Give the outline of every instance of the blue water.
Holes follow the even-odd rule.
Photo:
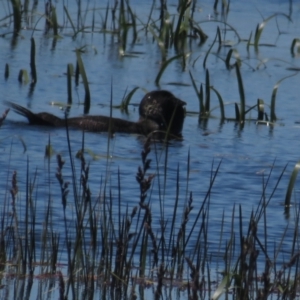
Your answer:
[[[179,60],[170,64],[161,79],[159,88],[154,82],[161,66],[161,53],[150,32],[145,36],[143,31],[139,32],[137,44],[131,44],[132,32],[128,36],[127,53],[135,55],[120,57],[117,36],[100,33],[101,21],[106,5],[95,4],[103,9],[96,12],[96,26],[99,32],[78,34],[75,40],[71,38],[72,30],[63,12],[62,2],[56,4],[59,23],[68,27],[62,29],[54,49],[52,35],[43,35],[44,23],[37,13],[22,31],[15,46],[11,47],[11,34],[1,37],[0,65],[9,64],[10,72],[8,80],[0,76],[0,112],[6,110],[3,101],[12,101],[27,107],[35,112],[46,111],[63,117],[61,106],[52,104],[67,102],[66,72],[68,63],[76,63],[75,48],[86,47],[82,57],[88,78],[92,98],[90,113],[108,115],[111,95],[115,106],[120,103],[126,91],[131,91],[136,85],[140,88],[134,95],[127,115],[117,109],[113,109],[113,116],[135,121],[138,117],[137,105],[146,91],[160,88],[169,90],[187,103],[187,116],[184,124],[182,141],[172,141],[169,146],[166,187],[161,198],[166,220],[171,220],[173,213],[177,167],[180,171],[178,222],[177,229],[180,225],[182,210],[186,203],[189,193],[193,192],[193,209],[189,219],[194,219],[209,187],[211,174],[221,160],[221,166],[211,193],[209,220],[208,224],[210,253],[218,252],[222,214],[225,213],[225,240],[229,237],[233,208],[241,205],[245,222],[245,234],[251,212],[256,210],[262,195],[263,184],[274,166],[266,192],[266,199],[270,196],[283,169],[289,164],[268,207],[268,240],[270,244],[278,243],[288,221],[293,229],[294,211],[289,221],[285,219],[283,206],[290,175],[299,157],[300,140],[299,135],[300,126],[295,122],[300,120],[299,102],[299,73],[285,80],[279,85],[276,101],[276,113],[279,120],[274,127],[255,124],[256,112],[252,111],[250,119],[241,131],[232,121],[220,125],[218,108],[213,111],[214,119],[209,119],[205,127],[198,124],[199,105],[189,74],[190,70],[198,85],[205,84],[204,58],[215,37],[217,25],[224,32],[224,26],[212,20],[222,20],[220,15],[210,19],[214,12],[211,1],[202,1],[197,6],[195,19],[209,37],[204,46],[198,46],[198,39],[186,46],[185,53],[188,57],[185,69]],[[265,101],[265,109],[268,114],[272,91],[276,83],[283,78],[294,73],[289,67],[300,68],[299,55],[291,57],[290,48],[292,40],[299,37],[300,8],[298,3],[293,4],[292,23],[283,15],[268,21],[259,42],[272,46],[259,46],[257,53],[252,45],[247,53],[246,44],[251,32],[253,37],[257,25],[276,12],[289,13],[289,1],[231,1],[227,22],[236,29],[242,40],[239,44],[236,35],[228,29],[223,36],[228,44],[233,44],[242,61],[241,71],[248,108],[255,105],[258,97]],[[32,179],[37,172],[37,186],[34,192],[38,215],[37,224],[42,227],[49,194],[53,204],[53,221],[62,225],[63,216],[59,187],[55,177],[56,167],[55,154],[50,160],[50,172],[45,157],[45,147],[50,139],[55,153],[60,153],[67,162],[63,171],[66,180],[72,181],[65,130],[33,127],[27,125],[26,120],[11,111],[1,129],[0,151],[1,197],[9,200],[7,192],[11,185],[12,172],[16,170],[18,174],[18,207],[22,213],[26,187],[26,161],[29,160],[29,174]],[[103,183],[106,179],[115,200],[114,209],[118,210],[117,174],[120,169],[122,210],[138,205],[139,199],[139,188],[134,175],[140,165],[144,139],[135,135],[116,134],[110,141],[108,152],[108,136],[104,133],[85,133],[85,148],[91,152],[86,154],[86,159],[90,164],[89,184],[94,202],[103,195]],[[224,100],[226,117],[234,117],[234,102],[240,103],[235,69],[227,70],[224,61],[230,48],[224,47],[218,52],[215,44],[205,64],[210,73],[210,82],[218,91]],[[38,81],[31,94],[29,84],[19,84],[17,78],[20,69],[26,69],[29,75],[30,39],[33,34],[35,40]],[[163,178],[156,175],[149,197],[154,220],[153,227],[158,235],[160,210],[158,188],[162,188]],[[73,101],[71,116],[83,114],[84,89],[82,83],[76,88],[73,83]],[[145,22],[153,1],[132,1],[131,5],[138,16]],[[73,156],[81,149],[82,133],[71,129],[70,138]],[[91,25],[93,3],[87,2],[82,5],[82,9],[89,8],[84,23],[87,27]],[[162,176],[165,146],[159,143],[157,155],[162,155],[158,166]],[[289,260],[291,246],[288,239],[284,242],[283,261]],[[150,173],[157,173],[154,146],[152,146]],[[69,12],[76,22],[77,5],[68,2]],[[0,21],[0,35],[11,31],[12,26],[4,27]],[[171,13],[176,13],[176,1],[167,4]],[[8,13],[8,4],[4,3],[0,19]],[[189,181],[187,182],[187,160],[190,151],[190,166]],[[297,201],[299,190],[297,181],[292,199]],[[218,100],[212,91],[212,107],[218,106]],[[79,179],[80,161],[75,159],[75,165]],[[38,3],[37,12],[44,13],[43,3]],[[75,208],[68,202],[70,220]],[[168,52],[168,59],[177,53],[171,48]],[[159,10],[154,9],[154,19],[158,18]],[[65,257],[62,253],[59,261],[64,262]],[[189,250],[193,249],[194,242],[193,238]],[[63,227],[56,229],[63,234]],[[288,231],[288,237],[292,238],[292,232]],[[216,268],[214,259],[212,269]]]

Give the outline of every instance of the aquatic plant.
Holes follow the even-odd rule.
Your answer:
[[[14,34],[17,35],[21,29],[21,14],[22,16],[21,1],[19,0],[11,0],[12,7],[13,9],[14,27]]]
[[[82,59],[80,54],[81,50],[79,49],[76,50],[77,63],[78,69],[77,73],[79,74],[80,72],[83,81],[85,93],[84,106],[84,114],[88,114],[90,109],[90,105],[91,99],[89,86],[88,82],[87,77]]]
[[[49,182],[48,195],[44,194],[45,203],[44,212],[44,222],[41,230],[37,223],[38,179],[36,171],[31,175],[29,159],[26,163],[25,201],[18,199],[22,192],[18,183],[18,173],[14,172],[11,180],[10,197],[6,196],[1,216],[1,230],[7,232],[0,241],[0,260],[2,272],[8,272],[19,281],[22,275],[27,275],[28,286],[35,276],[39,276],[45,282],[49,282],[49,292],[57,290],[63,298],[70,297],[77,298],[80,290],[88,297],[93,297],[99,292],[116,296],[138,294],[142,292],[138,287],[153,286],[155,298],[160,298],[164,290],[172,291],[177,288],[179,294],[186,293],[192,298],[199,297],[217,299],[223,294],[227,297],[233,293],[239,299],[244,299],[248,295],[253,297],[277,294],[284,298],[286,293],[291,294],[296,293],[297,285],[291,278],[297,278],[299,254],[296,249],[297,235],[293,237],[290,262],[286,263],[278,259],[285,240],[289,238],[285,228],[280,238],[282,240],[272,249],[267,230],[268,206],[276,191],[285,169],[283,169],[274,187],[268,192],[273,165],[266,179],[262,174],[262,194],[257,207],[248,215],[244,215],[242,207],[233,205],[231,212],[224,211],[220,226],[218,256],[218,268],[223,272],[218,281],[218,287],[214,288],[215,275],[211,274],[210,266],[215,264],[211,257],[209,244],[211,240],[210,225],[211,203],[218,175],[222,167],[222,161],[212,163],[208,187],[201,201],[195,201],[195,195],[189,191],[190,165],[190,152],[187,156],[186,167],[186,192],[181,192],[182,170],[178,164],[176,171],[176,184],[173,195],[167,195],[174,198],[174,206],[168,213],[165,208],[164,201],[168,179],[168,148],[166,144],[164,161],[159,150],[154,150],[155,164],[154,172],[150,172],[152,163],[151,148],[157,149],[157,145],[147,138],[141,154],[141,164],[135,176],[139,193],[135,204],[122,207],[122,182],[119,168],[113,183],[117,188],[114,193],[107,180],[101,180],[100,198],[92,199],[93,191],[89,188],[90,166],[86,161],[83,135],[81,152],[75,161],[69,146],[69,163],[58,153],[56,176],[57,184]],[[54,219],[54,212],[57,208],[52,199],[52,191],[55,186],[60,189],[63,227],[58,229]],[[71,181],[65,179],[65,166],[71,164]],[[153,214],[152,205],[153,201],[159,201],[159,215]],[[51,170],[51,156],[47,156],[48,166],[48,176],[53,176]],[[78,163],[80,167],[78,175],[74,168]],[[53,281],[55,275],[59,278],[58,282]],[[61,258],[66,263],[61,267]],[[8,229],[3,224],[11,224]],[[229,229],[229,236],[224,235]],[[296,221],[294,231],[298,227]]]

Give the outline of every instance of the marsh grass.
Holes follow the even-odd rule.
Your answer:
[[[285,200],[285,214],[288,219],[289,217],[289,213],[290,211],[292,194],[299,170],[300,166],[300,161],[298,161],[295,166],[292,173],[291,174],[289,184],[287,188]]]
[[[31,43],[30,60],[30,66],[31,70],[32,84],[36,84],[37,80],[37,74],[35,60],[35,51],[36,53],[35,45],[35,41],[33,37],[31,39]]]
[[[179,55],[175,55],[177,56],[172,57],[162,64],[161,68],[155,79],[155,83],[158,87],[159,85],[159,83],[162,76],[164,72],[169,65],[169,64],[175,60],[177,60],[177,59],[182,57],[184,55],[180,54]]]
[[[128,107],[132,98],[134,94],[139,88],[140,87],[134,87],[128,94],[127,92],[127,88],[124,94],[123,99],[121,101],[120,105],[114,106],[114,108],[118,108],[123,112],[129,113],[128,112]]]
[[[58,25],[56,12],[56,8],[54,7],[52,7],[51,10],[51,19],[53,31],[54,36],[57,37],[58,37],[58,27],[59,27]]]
[[[200,89],[198,90],[195,80],[191,72],[189,72],[193,87],[199,102],[199,121],[213,117],[212,111],[219,107],[220,111],[220,122],[229,121],[234,121],[240,124],[240,127],[243,128],[247,114],[254,109],[257,110],[257,119],[248,118],[247,120],[255,121],[258,124],[275,126],[277,119],[275,112],[277,91],[281,83],[288,78],[298,75],[298,72],[281,78],[274,86],[272,91],[270,103],[270,121],[265,110],[265,104],[263,99],[257,99],[257,105],[247,106],[245,96],[244,86],[241,71],[240,71],[242,62],[236,50],[231,48],[228,53],[225,61],[226,67],[229,70],[235,68],[238,86],[240,101],[240,103],[234,103],[235,113],[235,118],[225,118],[225,102],[222,96],[215,87],[210,85],[209,74],[209,70],[206,68],[205,85],[205,92],[203,89],[203,83],[200,84]],[[219,104],[216,108],[210,109],[211,102],[210,91],[211,90],[216,94]],[[235,53],[236,61],[233,65],[229,63],[233,53]],[[291,70],[297,71],[297,69],[293,69]],[[208,54],[210,50],[206,53]]]
[[[286,80],[286,79],[291,77],[297,75],[297,73],[290,75],[280,79],[275,85],[273,88],[272,94],[271,97],[270,117],[270,121],[272,122],[276,122],[277,118],[275,113],[276,97],[278,89],[282,81]]]
[[[7,80],[9,77],[9,65],[6,63],[5,65],[4,78]]]
[[[257,50],[260,44],[260,40],[263,30],[268,22],[274,18],[281,16],[285,17],[290,22],[292,22],[291,17],[283,13],[275,13],[267,18],[261,23],[257,25],[254,37],[254,41],[253,44],[256,50]],[[279,33],[280,35],[280,30]]]
[[[237,119],[241,125],[242,127],[245,121],[245,104],[246,100],[245,99],[245,95],[243,83],[240,71],[240,67],[239,67],[238,63],[235,64],[236,76],[237,74],[238,87],[240,98],[240,109],[239,114],[238,112],[239,118],[237,115]],[[236,107],[237,109],[237,106]]]
[[[67,67],[67,86],[68,102],[67,100],[68,105],[71,105],[72,103],[72,75],[74,72],[74,68],[72,64],[68,64]]]
[[[300,39],[298,38],[294,38],[291,44],[291,46],[290,51],[293,56],[295,56],[299,54],[300,52]]]
[[[82,49],[76,49],[77,65],[78,69],[77,67],[76,73],[78,74],[77,77],[77,83],[78,81],[78,77],[80,73],[83,81],[83,83],[85,92],[84,105],[84,114],[88,114],[90,109],[91,102],[91,98],[88,80],[87,77],[84,66],[81,56],[81,53]]]
[[[282,33],[276,20],[282,18],[292,23],[291,16],[281,12],[273,14],[265,19],[258,25],[254,34],[250,33],[248,40],[241,39],[237,28],[228,22],[228,16],[230,12],[230,2],[226,1],[215,1],[213,7],[217,16],[221,12],[221,18],[197,21],[195,12],[197,8],[196,1],[179,1],[176,13],[162,0],[159,7],[159,17],[155,13],[155,2],[153,1],[148,17],[145,21],[138,16],[128,0],[120,0],[112,4],[108,2],[104,7],[89,9],[89,3],[84,11],[80,0],[77,4],[77,14],[76,18],[70,15],[68,7],[64,4],[63,8],[64,16],[68,21],[72,30],[72,38],[76,39],[79,33],[99,33],[112,35],[117,37],[120,57],[135,57],[128,49],[128,45],[133,46],[145,36],[151,35],[161,52],[161,67],[153,83],[160,88],[161,80],[165,72],[174,61],[182,61],[182,72],[187,70],[191,73],[191,68],[195,66],[196,62],[204,55],[202,66],[208,72],[207,64],[209,58],[213,55],[223,60],[228,71],[235,69],[238,80],[240,103],[234,104],[235,118],[225,118],[225,101],[218,89],[207,84],[208,76],[206,76],[204,89],[205,105],[200,103],[199,118],[216,117],[211,114],[211,103],[209,90],[213,90],[217,97],[219,104],[221,124],[225,119],[244,124],[249,105],[243,100],[242,91],[242,66],[248,66],[254,71],[258,69],[260,65],[266,65],[263,60],[256,68],[247,63],[248,57],[242,57],[235,46],[245,41],[248,54],[250,46],[254,46],[257,52],[259,47],[268,45],[261,42],[266,25],[272,20],[276,21],[278,36]],[[54,33],[53,48],[55,48],[59,27],[62,31],[68,28],[66,23],[64,27],[58,25],[56,9],[51,2],[46,2],[44,17],[46,21],[46,33],[52,28]],[[206,51],[195,58],[191,67],[189,64],[189,57],[198,49],[187,48],[195,40],[199,39],[199,46],[204,45],[209,37],[202,29],[203,24],[216,27],[215,37]],[[85,92],[84,109],[85,114],[89,111],[91,96],[89,90],[87,77],[82,60],[78,55],[84,47],[80,51],[76,51],[77,60],[75,80],[77,86],[79,82],[79,72],[82,77]],[[15,33],[21,30],[23,10],[21,10],[20,1],[11,0],[13,11]],[[254,122],[259,121],[259,124],[274,125],[277,119],[275,112],[276,89],[274,86],[270,107],[270,122],[265,114],[265,120],[250,119]],[[32,41],[30,64],[33,83],[37,81],[34,53],[34,39]],[[293,57],[299,52],[299,39],[295,38],[291,43],[290,51]],[[130,100],[130,93],[127,98],[122,100],[121,109],[126,111]],[[221,47],[231,47],[224,58],[220,53]],[[92,24],[87,24],[87,15],[93,12]],[[28,11],[29,3],[23,12],[34,14],[34,10]],[[20,73],[19,82],[28,82]],[[101,20],[99,29],[97,18],[98,14]],[[291,70],[299,71],[298,67],[290,67]],[[195,88],[194,78],[190,84]],[[35,92],[32,85],[30,93]],[[230,33],[231,39],[226,39]],[[197,99],[201,94],[197,92]],[[249,104],[252,109],[255,105]],[[216,51],[213,50],[218,43]],[[68,97],[70,102],[70,91]],[[254,109],[259,109],[258,105]]]
[[[6,196],[1,212],[0,266],[3,274],[9,274],[22,284],[26,282],[29,295],[33,284],[33,278],[42,278],[43,282],[48,284],[47,293],[57,293],[61,299],[82,297],[92,298],[99,294],[117,297],[142,296],[141,289],[152,285],[155,299],[162,299],[164,292],[171,293],[176,290],[179,295],[187,295],[191,299],[217,299],[221,296],[240,299],[261,297],[265,300],[268,296],[276,295],[283,299],[298,292],[298,263],[299,257],[297,227],[297,221],[290,230],[294,230],[288,262],[282,260],[280,253],[288,236],[286,227],[280,237],[280,241],[272,248],[273,242],[268,236],[268,207],[286,170],[283,169],[274,187],[269,187],[274,165],[266,177],[262,174],[262,193],[257,205],[249,215],[244,215],[242,207],[233,205],[231,210],[224,211],[220,225],[217,250],[219,278],[215,286],[216,274],[213,270],[215,263],[211,256],[210,241],[215,238],[210,231],[211,215],[211,203],[219,174],[222,169],[222,161],[212,163],[207,189],[202,199],[195,200],[189,185],[190,175],[190,152],[186,157],[186,171],[178,163],[173,193],[167,192],[169,160],[167,143],[163,149],[149,138],[145,142],[141,155],[141,165],[138,169],[135,178],[140,196],[124,206],[122,194],[123,186],[119,168],[115,179],[111,177],[111,181],[101,180],[100,192],[95,193],[89,188],[90,166],[84,155],[84,135],[83,133],[81,154],[74,160],[69,140],[68,128],[66,127],[69,158],[66,162],[60,154],[56,155],[56,184],[49,180],[48,193],[43,192],[44,210],[44,221],[41,229],[38,224],[37,207],[41,205],[39,198],[37,172],[31,169],[31,162],[27,159],[26,168],[25,192],[20,190],[18,182],[18,172],[13,173],[10,186],[10,196]],[[59,189],[61,197],[59,204],[54,204],[52,199],[53,189]],[[51,160],[53,156],[47,155],[46,159],[49,179],[53,176]],[[62,218],[60,226],[53,218],[54,213],[61,206]],[[173,198],[173,207],[167,212],[165,206],[166,197]],[[160,209],[157,215],[153,214],[154,201],[158,201]],[[66,165],[70,165],[71,173],[70,179],[66,180]],[[182,173],[185,173],[186,186],[182,185]],[[296,207],[294,220],[298,220],[299,209]],[[155,160],[150,158],[152,150]],[[92,194],[102,195],[95,198]],[[117,188],[112,190],[111,184]]]
[[[11,0],[11,2],[13,10],[14,28],[14,34],[17,35],[21,29],[21,23],[22,25],[21,17],[22,13],[21,2],[20,0]]]
[[[23,84],[21,83],[27,84],[29,82],[29,78],[28,73],[26,69],[21,69],[19,72],[18,79],[19,83],[20,83]]]

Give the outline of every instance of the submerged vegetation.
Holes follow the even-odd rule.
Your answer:
[[[66,135],[65,145],[66,153],[55,155],[50,139],[45,151],[47,186],[40,190],[37,172],[32,172],[30,157],[21,167],[26,169],[25,178],[20,178],[18,171],[7,170],[5,174],[9,188],[4,192],[1,206],[0,275],[2,297],[29,299],[33,292],[34,279],[39,279],[35,298],[44,299],[53,293],[58,299],[82,299],[105,298],[140,299],[149,298],[148,288],[156,299],[182,297],[190,299],[266,299],[270,298],[293,299],[299,295],[299,208],[293,199],[299,166],[297,162],[290,176],[282,206],[286,218],[289,222],[276,237],[269,236],[269,204],[276,195],[286,167],[281,171],[273,186],[275,162],[270,168],[269,175],[261,174],[261,195],[255,200],[251,214],[244,213],[242,204],[224,210],[219,223],[214,220],[212,202],[218,189],[217,179],[222,170],[223,160],[213,161],[210,174],[206,180],[206,190],[196,196],[190,183],[192,174],[190,152],[184,161],[185,169],[178,163],[173,181],[169,184],[170,144],[166,141],[159,143],[148,137],[143,144],[141,163],[135,162],[137,173],[129,175],[136,188],[128,204],[123,193],[126,188],[121,179],[121,168],[115,176],[99,173],[99,191],[90,187],[90,172],[92,167],[86,159],[85,136],[83,132],[81,149],[74,158],[69,129],[65,127]],[[218,118],[221,124],[234,121],[240,131],[248,120],[261,125],[275,126],[281,113],[277,103],[277,93],[281,83],[299,74],[300,69],[296,64],[278,59],[293,73],[276,79],[269,102],[259,97],[252,105],[246,95],[245,88],[248,84],[243,76],[244,69],[248,68],[254,72],[266,67],[269,61],[256,56],[254,64],[249,54],[252,48],[257,55],[262,47],[277,47],[264,42],[264,29],[275,21],[278,36],[282,34],[280,20],[292,23],[293,1],[289,1],[289,13],[273,13],[254,25],[249,37],[241,37],[238,26],[230,24],[228,18],[233,4],[229,1],[216,1],[211,4],[215,16],[201,21],[196,14],[202,9],[196,0],[178,0],[175,8],[166,1],[153,2],[146,18],[136,14],[134,5],[129,0],[109,1],[100,8],[90,1],[77,1],[72,7],[48,1],[42,14],[36,11],[42,5],[37,1],[2,0],[7,15],[0,19],[0,38],[10,38],[14,49],[26,30],[31,32],[29,65],[30,72],[21,67],[17,78],[22,85],[30,82],[29,99],[42,79],[36,55],[36,40],[41,34],[51,40],[53,52],[60,39],[78,40],[85,35],[111,37],[116,40],[120,59],[134,58],[140,54],[133,47],[141,42],[155,44],[160,57],[159,69],[152,81],[159,89],[168,69],[175,61],[189,76],[190,83],[185,84],[192,89],[199,103],[199,111],[187,111],[187,114],[197,114],[200,126],[211,118]],[[89,70],[84,63],[84,56],[93,47],[84,45],[75,49],[74,64],[67,63],[66,104],[61,104],[68,114],[73,102],[72,79],[77,88],[84,87],[83,113],[88,115],[93,104]],[[224,71],[235,76],[238,93],[232,97],[240,100],[228,103],[213,81],[209,62],[213,57],[222,62]],[[114,105],[111,84],[110,115],[115,108],[126,112],[135,93],[144,88],[142,84],[125,91],[121,104]],[[286,55],[294,59],[299,57],[299,36],[290,41]],[[6,82],[13,76],[9,64],[5,63],[3,67]],[[107,136],[107,170],[109,166],[111,135]],[[203,69],[203,82],[195,76],[195,68]],[[8,114],[7,109],[0,120],[0,127]],[[166,198],[173,206],[165,208]],[[177,86],[184,85],[183,81],[172,83]],[[13,292],[9,280],[15,280]],[[168,184],[173,185],[171,190],[165,189]],[[254,110],[257,117],[250,116]],[[212,28],[208,33],[207,24]],[[215,98],[218,104],[213,107]],[[21,138],[24,147],[28,147]]]

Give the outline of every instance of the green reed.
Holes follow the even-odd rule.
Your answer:
[[[29,78],[28,73],[26,69],[22,69],[19,71],[18,78],[19,83],[22,83],[27,84],[29,82]]]
[[[84,107],[84,114],[88,114],[90,109],[90,105],[91,99],[90,91],[87,77],[83,62],[81,56],[81,49],[77,49],[76,52],[77,64],[78,68],[76,72],[78,75],[76,76],[78,76],[80,72],[82,78],[85,92]]]
[[[212,90],[216,95],[219,101],[220,112],[221,116],[221,122],[225,121],[225,116],[224,103],[223,99],[220,93],[212,86],[210,84],[209,70],[207,68],[206,72],[206,76],[205,81],[206,79],[205,90],[205,97],[204,94],[203,87],[202,83],[200,86],[200,90],[198,90],[195,80],[191,72],[189,72],[192,83],[194,90],[196,93],[199,103],[199,122],[200,124],[203,119],[205,119],[209,118],[212,111],[213,110],[210,110],[211,103],[210,96],[210,91]]]
[[[216,107],[210,110],[211,102],[211,98],[210,91],[212,90],[217,97],[219,104],[218,108],[220,108],[220,120],[222,124],[225,120],[230,121],[234,121],[240,124],[242,129],[244,123],[246,119],[246,116],[251,110],[256,109],[258,113],[257,119],[248,119],[251,120],[256,121],[257,124],[273,125],[276,117],[274,112],[275,110],[275,102],[277,90],[280,83],[287,78],[291,77],[296,75],[297,73],[288,76],[281,79],[275,86],[273,90],[270,108],[271,106],[271,121],[270,123],[268,117],[264,110],[264,99],[258,99],[256,104],[246,109],[246,105],[244,87],[241,73],[240,71],[241,61],[238,54],[236,54],[236,62],[231,65],[230,63],[230,59],[233,53],[235,53],[234,49],[231,49],[227,55],[225,63],[228,70],[235,67],[237,78],[240,101],[240,103],[234,103],[235,107],[235,118],[225,118],[224,100],[222,96],[215,87],[210,85],[209,69],[206,70],[205,83],[205,91],[201,82],[199,91],[196,82],[191,72],[189,74],[191,79],[192,85],[197,96],[199,103],[199,124],[203,120],[211,117],[212,112]]]
[[[64,11],[67,17],[67,18],[71,25],[73,32],[73,37],[74,37],[76,36],[78,32],[77,31],[70,15],[66,6],[64,6]]]
[[[12,175],[11,193],[12,213],[10,217],[4,210],[1,216],[2,230],[7,222],[11,222],[11,234],[3,236],[0,249],[1,266],[6,269],[6,262],[15,256],[16,274],[33,275],[37,272],[36,264],[41,263],[44,278],[51,278],[50,274],[57,273],[59,278],[58,286],[61,297],[77,297],[77,284],[83,286],[87,297],[92,297],[97,291],[96,285],[100,285],[103,292],[117,296],[134,293],[135,288],[146,285],[148,281],[155,282],[154,296],[158,299],[166,288],[186,288],[189,297],[194,299],[198,297],[217,299],[224,294],[227,298],[231,292],[239,299],[245,299],[246,295],[253,297],[260,294],[266,297],[279,290],[282,295],[295,293],[298,283],[292,280],[298,276],[297,231],[297,222],[294,231],[290,261],[283,265],[279,256],[283,243],[287,236],[284,230],[279,243],[272,250],[268,236],[267,221],[268,216],[267,212],[268,206],[276,191],[285,169],[281,173],[275,186],[270,189],[269,185],[273,167],[267,177],[262,174],[262,198],[249,216],[244,216],[242,206],[233,206],[232,211],[225,211],[221,220],[218,253],[223,253],[218,263],[222,273],[218,288],[213,288],[209,265],[211,263],[209,243],[211,238],[210,223],[212,191],[221,168],[222,161],[212,164],[210,178],[207,178],[208,186],[206,193],[200,203],[189,189],[190,167],[190,152],[187,156],[185,172],[178,164],[173,194],[167,193],[169,158],[168,146],[161,151],[156,143],[147,138],[141,154],[141,164],[136,175],[137,184],[140,194],[133,206],[128,205],[121,209],[123,187],[119,169],[116,180],[111,178],[117,185],[116,193],[101,179],[101,199],[92,200],[89,185],[90,167],[84,157],[84,136],[83,134],[81,155],[77,160],[80,169],[78,180],[71,148],[69,162],[63,160],[62,155],[57,155],[56,185],[49,182],[49,194],[45,206],[45,215],[41,239],[41,252],[34,246],[38,237],[36,219],[37,197],[36,199],[37,179],[36,171],[30,179],[30,164],[27,160],[26,187],[24,211],[17,209],[17,198],[19,191],[16,172]],[[54,209],[51,198],[51,192],[55,185],[60,189],[64,223],[65,238],[59,235],[52,217]],[[67,280],[62,279],[62,271],[57,265],[60,252],[65,252],[67,259]],[[71,183],[65,180],[64,169],[67,164],[71,164],[72,176]],[[173,198],[173,208],[167,219],[164,203],[168,196],[168,202]],[[160,205],[159,216],[153,216],[151,201],[159,201]],[[151,148],[154,149],[156,167],[152,170]],[[48,176],[52,176],[50,170],[51,156],[47,156]],[[186,180],[185,191],[181,191],[183,172]],[[9,251],[15,244],[18,255]],[[263,261],[264,265],[264,274],[258,266]],[[153,199],[155,189],[158,193],[158,200]],[[75,207],[75,214],[70,214],[71,205]],[[229,237],[224,235],[229,224]],[[295,221],[300,212],[296,209]],[[24,234],[28,239],[19,239]],[[154,219],[160,222],[154,225]],[[262,275],[262,282],[257,280]],[[187,271],[190,275],[186,279]],[[7,200],[5,207],[9,205]]]
[[[35,60],[35,41],[33,37],[31,39],[31,44],[30,61],[31,75],[32,79],[32,83],[35,84],[36,84],[37,80],[37,76]]]
[[[127,88],[126,90],[123,97],[121,101],[121,104],[117,106],[114,106],[114,108],[120,108],[121,111],[124,112],[128,113],[128,107],[132,98],[134,94],[139,88],[140,87],[134,87],[128,94],[127,92]]]
[[[67,90],[68,98],[67,102],[69,106],[70,105],[72,104],[72,77],[74,68],[72,64],[68,64],[67,67]]]
[[[178,59],[179,58],[183,57],[183,55],[181,54],[177,55],[173,57],[172,57],[162,64],[161,68],[159,72],[156,77],[155,81],[154,81],[157,86],[159,86],[159,83],[162,76],[164,72],[171,62],[173,62],[173,61]]]
[[[162,54],[162,62],[161,67],[154,81],[157,86],[160,86],[162,77],[169,65],[175,60],[182,60],[182,70],[190,69],[188,58],[195,50],[194,49],[188,50],[187,46],[194,39],[200,38],[200,45],[204,44],[208,37],[203,31],[200,26],[209,21],[205,20],[196,22],[194,13],[196,8],[196,2],[183,0],[178,3],[178,13],[171,14],[166,3],[162,2],[160,8],[160,13],[159,18],[155,21],[154,12],[154,2],[151,9],[146,23],[136,15],[132,6],[127,0],[122,0],[120,3],[116,1],[112,7],[108,4],[103,8],[100,9],[104,11],[104,17],[100,16],[102,19],[102,29],[100,28],[99,32],[118,35],[120,55],[124,56],[131,55],[125,52],[129,43],[128,35],[132,30],[132,37],[131,44],[135,44],[143,34],[151,33]],[[203,60],[203,67],[207,70],[207,61],[210,55],[216,55],[224,62],[228,71],[235,67],[236,63],[242,68],[242,64],[247,65],[256,71],[236,50],[232,41],[226,41],[225,36],[227,31],[232,31],[237,39],[237,45],[243,41],[240,36],[237,29],[226,21],[230,10],[230,2],[222,1],[221,6],[222,20],[217,19],[209,20],[210,24],[218,24],[215,37],[209,48],[205,53]],[[69,13],[68,7],[64,5],[64,11],[73,31],[73,38],[76,39],[77,34],[86,32],[88,27],[83,24],[89,12],[87,8],[83,17],[80,10],[82,6],[80,1],[78,5],[77,23]],[[254,41],[252,42],[252,33],[247,41],[246,46],[249,52],[250,45],[254,45],[255,49],[259,46],[263,31],[269,21],[282,17],[290,22],[292,17],[282,13],[276,13],[263,20],[258,26],[254,36]],[[79,72],[82,76],[85,90],[84,112],[88,113],[90,105],[90,94],[85,71],[80,72],[80,69],[84,69],[80,58],[76,70],[76,79],[78,84]],[[56,8],[51,5],[46,12],[45,16],[53,30],[55,36],[57,36],[59,27],[56,14]],[[222,96],[215,87],[210,86],[206,84],[204,97],[210,97],[209,89],[213,90],[216,95],[219,102],[221,122],[225,119],[224,100]],[[277,118],[275,112],[275,108],[276,88],[274,86],[271,102],[270,122],[265,114],[265,120],[258,120],[262,124],[274,124]],[[235,116],[234,120],[238,122],[244,122],[244,118],[247,112],[245,107],[243,113],[243,100],[239,104],[235,104]],[[34,62],[34,41],[33,39],[30,63],[31,69],[32,81],[36,83],[36,68]],[[96,24],[97,20],[96,7],[92,8],[93,20],[92,32],[98,32]],[[298,50],[298,39],[294,39],[291,45],[291,54],[294,55]],[[222,58],[219,53],[221,48],[225,46],[231,46],[225,58]],[[130,99],[130,93],[127,98],[122,100],[121,109],[125,111]],[[20,71],[19,82],[28,83],[26,73]],[[176,53],[174,56],[168,57],[170,47],[174,47]],[[242,100],[241,93],[241,76],[238,76],[238,82],[240,98]],[[200,103],[200,111],[206,114],[212,110],[203,108]],[[214,1],[214,12],[218,13],[218,1]],[[218,48],[214,54],[213,50],[215,43],[218,43]],[[193,68],[197,60],[201,57],[201,53],[193,62]],[[231,63],[232,57],[237,62]],[[206,106],[212,101],[206,101]],[[281,29],[277,26],[279,34]],[[10,0],[17,4],[16,0]],[[298,71],[298,67],[293,69]],[[55,39],[53,46],[55,47]]]
[[[291,174],[289,184],[287,188],[285,200],[285,214],[287,218],[289,217],[289,213],[290,211],[292,194],[299,170],[300,165],[300,161],[298,161],[295,166],[292,173]]]
[[[239,93],[240,97],[240,107],[239,116],[238,120],[242,128],[245,121],[245,95],[243,83],[240,71],[240,68],[237,62],[235,65],[235,67],[237,76]]]
[[[209,55],[214,45],[217,40],[217,38],[220,36],[219,29],[218,27],[217,32],[215,38],[213,42],[209,48],[205,55],[205,57],[203,61],[203,67],[205,70],[206,66],[206,62]]]
[[[292,56],[296,56],[296,53],[297,55],[300,51],[300,39],[298,38],[294,38],[291,44],[290,51],[292,55]]]
[[[258,49],[259,43],[263,30],[268,22],[269,21],[274,18],[276,18],[279,16],[283,16],[288,20],[291,22],[292,21],[290,17],[290,16],[287,15],[283,13],[275,13],[267,18],[261,23],[257,25],[254,37],[254,41],[253,44],[256,50]]]
[[[9,77],[9,65],[6,63],[5,65],[4,78],[7,80]]]
[[[282,81],[293,76],[297,75],[297,73],[290,75],[280,79],[275,85],[273,88],[272,94],[271,96],[270,113],[270,121],[272,122],[276,122],[277,118],[275,113],[276,97],[278,89]]]
[[[22,14],[21,1],[19,0],[11,0],[11,2],[13,10],[14,28],[14,34],[18,34],[21,29],[21,20]]]

